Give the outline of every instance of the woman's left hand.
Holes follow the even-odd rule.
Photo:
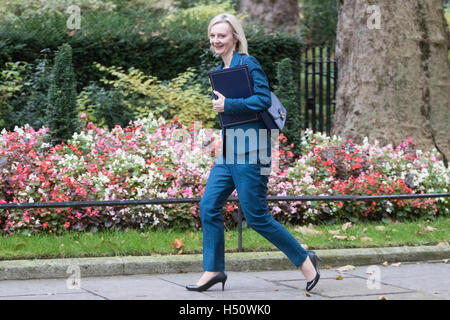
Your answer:
[[[213,93],[219,98],[214,100],[212,100],[213,106],[214,111],[219,112],[224,112],[224,107],[225,97],[220,93],[214,90]]]

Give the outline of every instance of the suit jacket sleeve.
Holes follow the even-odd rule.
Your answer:
[[[238,115],[251,112],[267,110],[271,104],[271,96],[267,78],[262,68],[256,58],[248,56],[245,61],[248,65],[250,74],[253,80],[253,88],[254,94],[247,98],[238,98],[234,99],[230,98],[225,98],[224,109],[224,114],[234,115]]]

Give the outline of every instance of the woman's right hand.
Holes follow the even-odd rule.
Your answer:
[[[219,112],[224,112],[224,108],[225,98],[222,94],[217,91],[214,90],[213,92],[218,98],[212,100],[213,106],[214,111]]]

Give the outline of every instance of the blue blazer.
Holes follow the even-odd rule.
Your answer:
[[[226,129],[222,128],[223,156],[233,157],[235,161],[238,156],[242,160],[236,163],[241,163],[244,156],[248,157],[262,154],[270,157],[271,153],[270,142],[270,130],[265,130],[266,136],[260,134],[258,129],[267,129],[262,120],[228,127]],[[225,97],[224,110],[224,114],[237,115],[254,111],[264,111],[271,107],[271,99],[270,90],[267,77],[256,58],[252,56],[241,54],[235,51],[231,60],[230,67],[247,64],[249,69],[249,72],[253,81],[253,95],[247,98],[238,98],[234,99]],[[219,70],[223,69],[223,62],[215,69]],[[266,144],[262,139],[266,140]]]

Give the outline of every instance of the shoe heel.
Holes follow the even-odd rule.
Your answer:
[[[222,291],[224,291],[224,288],[226,280],[222,282]]]
[[[322,262],[322,260],[314,251],[310,251],[310,254],[309,254],[311,261],[315,260],[321,262]]]

